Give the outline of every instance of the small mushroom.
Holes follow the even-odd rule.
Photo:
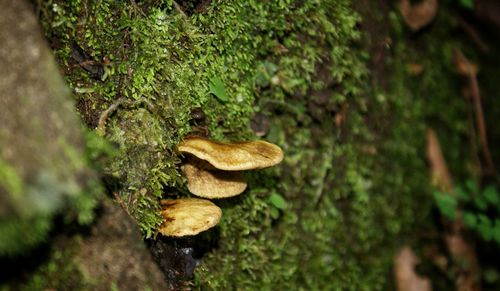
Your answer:
[[[283,151],[276,145],[263,141],[256,141],[232,143],[222,143],[213,141],[199,137],[191,137],[184,140],[178,147],[179,151],[191,154],[202,160],[206,161],[216,168],[221,170],[230,171],[235,171],[259,169],[270,167],[275,165],[281,162],[283,158]]]
[[[182,166],[182,170],[188,179],[187,187],[190,192],[198,196],[206,198],[223,198],[235,196],[241,193],[246,189],[247,185],[242,173],[239,171],[231,171],[233,172],[218,170],[211,170],[203,169],[199,164],[192,160]]]
[[[160,201],[163,209],[160,214],[164,217],[165,221],[159,228],[159,232],[164,235],[177,237],[195,235],[201,232],[209,229],[218,224],[222,214],[221,209],[213,203],[207,200],[194,198],[185,198],[181,199],[165,199]]]
[[[197,196],[209,198],[222,198],[235,196],[242,193],[246,188],[247,185],[241,171],[246,170],[266,168],[277,164],[281,162],[283,158],[283,152],[278,146],[264,141],[257,141],[233,143],[223,143],[211,141],[207,139],[198,137],[191,137],[184,140],[178,147],[179,151],[192,155],[182,169],[187,178],[189,191]]]

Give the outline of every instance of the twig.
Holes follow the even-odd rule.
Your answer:
[[[132,0],[130,1],[134,9],[134,10],[139,11],[140,14],[145,17],[147,16],[137,4],[135,1],[136,0]]]
[[[123,200],[116,191],[113,191],[112,193],[115,198],[115,199],[120,205],[126,213],[130,216],[131,216],[131,215],[126,204],[125,204]]]
[[[95,129],[98,135],[103,136],[105,135],[106,131],[105,124],[106,126],[106,121],[110,114],[114,112],[123,102],[123,101],[124,100],[120,99],[114,103],[101,113],[98,123],[98,125]]]
[[[476,125],[479,135],[480,143],[485,164],[486,172],[493,175],[496,172],[489,149],[487,139],[487,135],[483,111],[481,103],[480,91],[477,79],[477,68],[464,56],[460,50],[456,49],[454,51],[454,56],[458,72],[465,77],[466,77],[469,82],[470,90],[474,107]]]
[[[172,1],[174,7],[184,19],[185,19],[189,18],[187,16],[180,6],[176,1]]]
[[[476,119],[476,123],[478,128],[481,145],[482,149],[483,157],[486,163],[487,168],[491,174],[495,172],[495,171],[491,156],[487,142],[487,136],[486,129],[484,121],[484,116],[482,107],[481,102],[479,88],[476,76],[470,76],[470,81],[473,100],[474,104],[474,108]]]
[[[459,18],[458,21],[460,25],[471,39],[474,44],[478,47],[481,52],[486,53],[490,50],[488,46],[481,38],[476,29],[474,29],[471,25],[461,18]]]

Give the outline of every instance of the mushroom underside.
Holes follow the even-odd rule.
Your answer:
[[[190,161],[181,167],[187,179],[187,186],[189,191],[195,195],[206,198],[223,198],[232,197],[241,194],[246,189],[247,185],[242,172],[238,171],[225,171],[213,169],[205,169],[191,159]]]

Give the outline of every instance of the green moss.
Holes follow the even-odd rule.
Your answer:
[[[402,31],[394,37],[400,40],[393,46],[396,56],[392,64],[395,78],[393,82],[396,92],[400,92],[406,98],[410,98],[412,103],[413,111],[426,121],[428,127],[432,127],[437,131],[445,157],[453,175],[461,179],[473,174],[470,163],[474,160],[470,145],[464,144],[464,140],[474,140],[470,135],[470,121],[468,111],[469,104],[463,96],[462,87],[463,83],[456,71],[453,59],[453,49],[459,49],[468,54],[474,55],[470,43],[464,42],[459,38],[450,35],[450,30],[455,29],[456,24],[449,9],[443,9],[427,33],[415,36],[415,40],[409,43],[403,34],[409,31]],[[410,64],[417,64],[422,66],[423,70],[421,74],[411,74],[409,68]]]
[[[15,169],[5,162],[0,159],[0,189],[3,193],[7,193],[12,196],[13,199],[19,199],[22,194],[23,190],[23,186],[22,181]]]
[[[35,246],[45,240],[52,225],[52,216],[48,215],[37,215],[26,218],[3,218],[0,224],[0,231],[2,235],[0,239],[0,254],[4,256],[7,255],[15,255]]]
[[[118,152],[106,171],[119,180],[118,197],[136,219],[146,237],[153,236],[162,219],[158,215],[158,201],[161,197],[186,195],[187,191],[178,168],[180,159],[175,149],[182,137],[191,131],[190,111],[199,106],[205,113],[211,137],[218,140],[237,140],[255,138],[249,128],[249,120],[258,112],[270,118],[271,127],[267,139],[280,145],[287,155],[281,167],[250,174],[249,190],[239,198],[217,201],[224,213],[219,229],[218,247],[206,256],[196,275],[196,287],[208,289],[300,288],[310,290],[385,290],[391,281],[392,254],[407,234],[427,217],[431,202],[424,157],[424,139],[427,120],[464,134],[464,124],[459,117],[464,106],[448,100],[457,90],[446,56],[449,46],[434,46],[429,43],[417,59],[402,37],[403,28],[395,29],[394,57],[390,58],[392,73],[388,78],[393,88],[387,92],[374,88],[365,63],[370,55],[355,48],[361,36],[355,24],[361,19],[346,0],[312,1],[243,1],[210,1],[210,5],[197,12],[194,1],[179,7],[192,9],[181,12],[169,1],[145,1],[135,5],[114,1],[56,1],[62,9],[54,12],[50,3],[46,5],[45,27],[63,43],[56,51],[61,64],[68,68],[67,79],[81,103],[89,109],[80,111],[89,125],[96,126],[97,116],[115,102],[121,103],[106,123],[106,137],[118,145]],[[105,57],[110,60],[105,80],[91,80],[81,68],[70,66],[70,45],[74,39],[97,60]],[[422,62],[426,70],[420,77],[411,76],[405,69],[409,61]],[[344,124],[338,128],[334,121],[343,108],[348,108]],[[270,199],[271,195],[280,195],[286,202],[286,207],[278,208]],[[448,153],[453,161],[462,152],[453,147],[459,140],[452,140]],[[211,94],[215,79],[226,94],[222,97]],[[446,115],[441,114],[439,105],[454,108]],[[317,114],[313,112],[315,102],[321,102]],[[326,101],[317,99],[320,92],[326,95]],[[432,32],[431,38],[442,35],[440,31]],[[399,25],[397,15],[390,18]]]
[[[157,198],[162,197],[164,187],[182,188],[183,182],[175,165],[179,162],[174,147],[189,130],[190,109],[201,106],[206,114],[211,135],[217,139],[238,139],[251,137],[248,128],[250,116],[269,100],[284,104],[285,95],[295,92],[305,93],[311,85],[320,86],[312,77],[318,64],[332,58],[336,55],[342,56],[347,48],[343,44],[359,34],[351,29],[357,18],[354,14],[345,13],[347,2],[324,4],[314,2],[304,5],[281,2],[273,4],[237,2],[229,4],[213,2],[206,11],[187,18],[167,3],[159,7],[152,5],[137,6],[108,1],[78,5],[78,1],[67,3],[57,1],[44,6],[43,12],[48,13],[45,27],[64,44],[56,52],[63,64],[71,63],[70,48],[72,40],[76,40],[97,59],[104,57],[110,60],[107,78],[104,82],[90,80],[82,70],[73,69],[68,76],[69,83],[79,95],[80,101],[90,105],[95,116],[118,98],[123,103],[107,123],[107,137],[120,145],[120,154],[110,168],[111,173],[122,181],[123,187],[119,194],[139,223],[146,236],[151,236],[161,220],[157,214]],[[261,93],[268,95],[258,98],[260,89],[255,80],[260,73],[258,64],[275,61],[279,71],[274,72],[274,88]],[[210,92],[210,84],[215,76],[221,80],[230,99],[220,101]],[[351,61],[337,56],[335,78],[341,80],[347,73]],[[329,41],[332,46],[331,53],[322,49]],[[84,20],[75,22],[76,15]],[[310,44],[303,47],[302,39]],[[336,40],[328,36],[338,34]],[[323,28],[317,30],[315,25]]]

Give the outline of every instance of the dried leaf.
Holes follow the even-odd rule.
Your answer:
[[[401,0],[399,7],[402,16],[406,23],[413,31],[417,31],[431,23],[433,19],[434,19],[438,9],[438,0],[423,0],[419,3],[411,6],[410,0]]]
[[[464,227],[460,208],[456,212],[456,217],[453,221],[443,220],[443,223],[447,231],[444,235],[444,240],[449,251],[458,270],[456,272],[455,287],[460,291],[476,291],[480,289],[477,279],[480,273],[476,255],[474,249],[470,243],[465,240],[462,233]],[[427,134],[427,158],[430,165],[430,171],[432,182],[438,189],[451,195],[457,195],[453,191],[453,183],[436,134],[433,129],[428,129]]]
[[[466,242],[461,234],[461,223],[455,223],[449,228],[459,228],[455,232],[444,236],[445,241],[448,249],[453,258],[453,260],[458,268],[455,282],[456,290],[461,291],[477,291],[481,290],[478,279],[480,274],[479,268],[475,252],[471,245],[467,241]]]
[[[428,291],[432,290],[431,281],[427,278],[419,276],[415,271],[415,266],[418,264],[419,260],[418,258],[408,246],[404,246],[397,255],[394,260],[394,270],[396,281],[397,291]]]
[[[427,129],[427,158],[429,162],[430,166],[430,171],[432,183],[435,187],[444,192],[451,192],[453,187],[452,179],[443,156],[439,142],[435,132],[433,129]]]
[[[424,68],[421,64],[415,63],[411,63],[407,65],[407,69],[410,74],[410,75],[417,76],[421,75],[424,70]]]
[[[349,106],[347,103],[343,103],[345,104],[342,104],[340,112],[337,113],[334,118],[335,125],[338,127],[340,127],[346,122]]]
[[[461,75],[467,77],[476,76],[478,72],[478,70],[477,66],[468,60],[463,54],[460,50],[456,49],[453,52],[455,65],[457,72]]]

